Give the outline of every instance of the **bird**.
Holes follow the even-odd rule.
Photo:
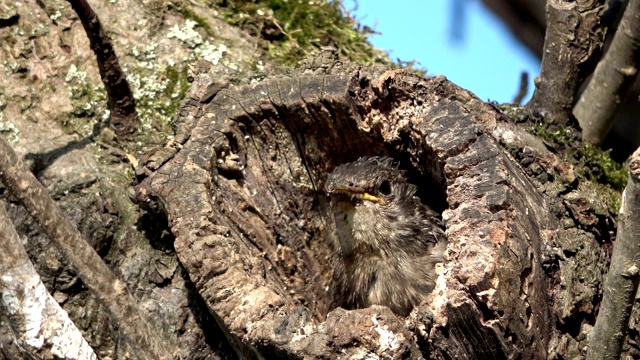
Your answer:
[[[443,255],[446,250],[447,240],[440,214],[421,202],[416,195],[418,188],[409,182],[405,174],[390,156],[368,156],[336,167],[327,176],[324,189],[330,201],[329,219],[333,219],[332,244],[334,263],[333,284],[334,302],[348,309],[368,307],[375,304],[387,306],[397,315],[406,316],[435,288],[435,265],[443,260]]]

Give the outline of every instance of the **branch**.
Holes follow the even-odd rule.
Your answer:
[[[607,28],[601,21],[601,15],[604,9],[605,0],[577,1],[548,0],[546,6],[547,28],[540,75],[535,79],[536,89],[532,98],[527,107],[533,112],[549,118],[559,124],[564,125],[569,123],[574,100],[579,86],[592,71],[601,54],[603,44]]]
[[[16,336],[19,347],[26,356],[45,359],[62,358],[72,360],[91,360],[96,359],[95,353],[83,337],[81,332],[69,318],[67,314],[47,291],[31,262],[1,202],[0,203],[0,251],[3,255],[0,267],[0,312],[6,315]]]
[[[136,301],[127,289],[125,284],[114,275],[91,246],[83,238],[78,230],[56,205],[44,188],[18,157],[4,137],[0,136],[0,179],[9,190],[36,220],[50,238],[62,252],[71,265],[75,268],[83,282],[109,312],[112,318],[128,342],[131,348],[140,359],[162,359],[170,356],[170,351],[175,349],[160,329],[147,321],[142,315],[137,306]]]
[[[527,94],[528,90],[528,84],[529,76],[527,72],[523,71],[522,73],[521,71],[520,85],[517,93],[514,98],[512,102],[514,104],[521,105],[522,101]]]
[[[574,108],[573,113],[578,120],[583,130],[583,140],[599,145],[603,140],[613,125],[614,118],[621,104],[627,96],[637,74],[638,70],[637,65],[640,60],[640,0],[630,0],[614,36],[610,47],[596,69],[585,90]]]
[[[630,173],[629,180],[623,194],[616,240],[613,251],[609,271],[604,282],[604,295],[591,337],[586,359],[594,360],[609,359],[619,359],[627,331],[630,315],[640,279],[640,147],[632,155],[630,159]]]
[[[78,15],[87,34],[91,48],[96,56],[100,74],[108,95],[108,106],[110,111],[111,125],[119,138],[128,138],[139,129],[141,124],[139,116],[136,110],[134,97],[119,62],[110,40],[101,24],[97,15],[85,0],[67,0]]]

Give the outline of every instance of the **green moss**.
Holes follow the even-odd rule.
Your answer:
[[[215,37],[215,33],[206,19],[195,12],[193,10],[191,7],[182,5],[179,9],[185,19],[189,19],[195,22],[205,31],[207,35],[211,37]]]
[[[573,126],[559,126],[555,123],[531,117],[530,112],[524,107],[511,104],[503,104],[497,106],[517,123],[527,124],[531,133],[546,141],[547,145],[556,150],[563,158],[574,166],[578,176],[590,181],[609,186],[618,192],[622,191],[626,185],[628,174],[628,168],[617,162],[610,157],[610,151],[605,151],[593,145],[582,141],[580,130]]]
[[[72,108],[70,112],[65,117],[61,119],[61,124],[67,133],[75,133],[85,137],[93,133],[95,123],[106,111],[107,94],[102,83],[96,84],[92,84],[88,81],[86,72],[79,70],[73,63],[69,68],[65,78]],[[58,90],[51,89],[51,93]]]
[[[140,143],[149,144],[158,144],[164,142],[173,132],[170,125],[171,121],[188,90],[187,64],[177,64],[171,60],[166,63],[158,63],[157,43],[150,43],[143,47],[130,49],[136,60],[127,66],[127,79],[133,91],[136,103],[136,107],[142,123],[142,131],[138,134],[145,139]]]
[[[552,147],[557,150],[564,159],[573,165],[578,177],[589,181],[598,188],[597,192],[609,208],[610,213],[616,214],[620,208],[620,194],[626,185],[628,176],[628,167],[618,163],[610,157],[610,151],[605,151],[595,146],[582,142],[579,131],[570,127],[564,128],[539,124],[534,127],[534,133],[544,140]]]
[[[628,167],[622,165],[613,160],[610,156],[610,150],[604,151],[594,145],[588,144],[584,144],[584,152],[587,163],[591,178],[596,178],[603,181],[600,181],[610,185],[617,190],[622,191],[626,185],[628,178]]]
[[[409,65],[412,67],[415,63],[398,61],[393,63],[383,51],[372,46],[367,39],[376,32],[369,27],[360,25],[345,9],[341,1],[311,0],[217,0],[215,3],[228,23],[241,27],[253,35],[262,39],[265,44],[264,49],[267,55],[283,65],[296,65],[299,61],[317,54],[324,47],[336,48],[342,57],[367,65],[382,64],[397,67]]]
[[[168,103],[164,108],[165,113],[173,117],[178,109],[182,99],[186,96],[190,85],[188,81],[188,70],[186,66],[180,68],[176,66],[168,66],[165,70],[165,75],[168,80],[167,86],[164,91],[165,96],[175,100]]]
[[[610,151],[604,151],[593,145],[581,141],[576,130],[572,130],[568,128],[550,128],[543,125],[536,125],[534,133],[546,141],[555,149],[564,154],[565,159],[575,165],[577,174],[582,177],[588,180],[609,186],[620,193],[626,185],[628,177],[628,168],[614,161],[610,156]]]
[[[592,187],[597,188],[600,199],[606,203],[610,213],[616,214],[619,209],[622,191],[626,185],[628,177],[628,167],[617,162],[610,157],[610,151],[605,151],[595,146],[582,141],[581,133],[576,125],[560,126],[550,121],[532,116],[527,108],[519,105],[509,104],[495,104],[500,110],[531,133],[544,141],[547,146],[557,152],[558,156],[572,165],[577,177],[590,182]],[[571,184],[563,184],[557,180],[556,184],[560,187],[556,193],[564,192],[568,188],[573,188]]]

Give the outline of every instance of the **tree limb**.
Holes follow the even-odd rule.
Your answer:
[[[0,136],[0,180],[36,220],[73,266],[84,283],[107,309],[134,352],[141,359],[160,359],[167,358],[175,348],[159,328],[153,325],[144,318],[133,297],[127,289],[125,284],[114,275],[91,246],[83,238],[78,230],[56,205],[45,189],[18,157],[6,140]]]
[[[560,124],[567,124],[570,119],[572,106],[579,86],[591,72],[600,56],[607,28],[601,22],[601,15],[604,8],[605,0],[575,1],[548,0],[546,5],[547,19],[547,29],[540,75],[535,79],[536,89],[532,98],[527,107],[535,113],[543,115]]]
[[[5,210],[4,205],[0,202],[0,251],[3,255],[3,259],[0,264],[0,308],[2,313],[7,316],[22,351],[27,355],[36,358],[62,358],[72,360],[91,360],[96,359],[95,353],[83,337],[81,332],[69,318],[67,314],[47,291],[31,262]]]
[[[625,99],[637,75],[638,70],[637,65],[640,60],[640,0],[631,0],[628,4],[610,46],[605,55],[596,68],[594,73],[587,86],[574,108],[573,113],[582,127],[584,140],[596,144],[601,143],[613,125],[614,118],[620,106]]]
[[[604,282],[604,295],[596,322],[591,334],[591,339],[586,359],[596,360],[605,359],[619,359],[627,332],[629,320],[640,278],[640,147],[630,158],[630,172],[629,181],[623,193],[617,236],[612,255],[609,271]]]
[[[121,68],[115,51],[97,15],[85,0],[67,0],[78,15],[90,41],[90,45],[96,56],[100,74],[108,95],[108,106],[110,111],[111,125],[119,138],[126,138],[130,136],[140,128],[141,122],[135,106],[135,101],[125,75]]]
[[[544,42],[545,29],[546,25],[545,18],[545,0],[482,0],[483,4],[496,14],[510,29],[512,33],[526,45],[538,58],[542,57],[542,53]]]

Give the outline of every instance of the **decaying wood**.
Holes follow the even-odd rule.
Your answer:
[[[598,200],[585,201],[592,187],[577,180],[572,167],[546,148],[545,144],[513,123],[499,111],[441,77],[423,78],[404,72],[334,63],[295,74],[234,85],[206,74],[198,78],[176,121],[178,132],[171,145],[149,156],[137,171],[142,180],[135,193],[140,203],[167,215],[181,264],[238,351],[250,357],[363,358],[374,355],[393,358],[508,358],[541,359],[580,354],[599,299],[599,288],[606,266],[612,219]],[[331,308],[330,277],[332,266],[329,246],[330,226],[325,195],[321,191],[326,174],[337,165],[365,155],[385,155],[395,157],[420,188],[423,201],[443,213],[450,242],[443,267],[439,268],[436,290],[404,320],[380,306],[350,311]]]

